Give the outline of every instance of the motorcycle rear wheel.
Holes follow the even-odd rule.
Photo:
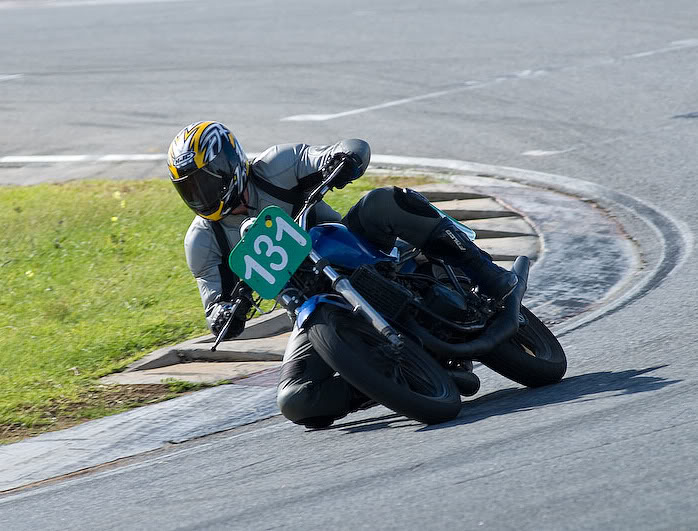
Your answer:
[[[561,380],[566,371],[567,365],[566,356],[562,347],[550,330],[529,310],[522,305],[519,331],[506,342],[500,345],[490,354],[480,359],[483,364],[503,376],[528,387],[539,387],[556,383]]]
[[[323,305],[316,310],[310,319],[308,330],[309,340],[322,359],[344,379],[364,394],[398,413],[427,424],[436,424],[454,419],[461,409],[460,394],[453,381],[446,372],[435,360],[413,341],[404,337],[404,346],[399,353],[394,352],[388,340],[360,317],[343,308],[332,305]]]

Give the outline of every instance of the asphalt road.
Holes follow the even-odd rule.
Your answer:
[[[426,3],[400,1],[336,3],[317,1],[196,2],[70,1],[0,2],[0,157],[162,153],[177,130],[195,119],[218,119],[230,125],[249,152],[286,140],[321,143],[355,135],[369,140],[375,153],[460,159],[548,172],[600,184],[654,206],[677,222],[689,247],[698,224],[696,171],[698,159],[698,3],[686,0],[552,1],[496,0]],[[570,362],[567,380],[549,388],[527,391],[489,372],[481,372],[483,389],[451,424],[426,428],[377,408],[352,416],[329,431],[308,432],[278,418],[170,448],[101,471],[0,499],[0,529],[68,528],[289,528],[694,529],[698,527],[698,395],[695,356],[698,280],[695,260],[689,258],[634,303],[562,337]],[[89,176],[124,178],[165,174],[161,163],[13,163],[0,164],[0,182],[31,182]],[[657,235],[627,228],[650,249]]]

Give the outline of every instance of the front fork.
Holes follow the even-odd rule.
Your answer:
[[[397,331],[374,309],[352,285],[347,278],[337,273],[315,250],[311,250],[309,258],[316,265],[316,269],[326,275],[332,283],[333,289],[345,299],[352,307],[352,311],[361,315],[382,335],[388,339],[393,346],[400,348],[403,343]],[[297,316],[302,304],[297,294],[290,291],[280,294],[279,301],[282,306]]]

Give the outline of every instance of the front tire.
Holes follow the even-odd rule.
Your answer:
[[[326,363],[359,391],[396,412],[427,424],[441,423],[454,419],[459,413],[461,405],[459,392],[451,378],[435,360],[413,341],[403,337],[404,347],[398,354],[393,351],[388,340],[360,317],[343,308],[329,304],[321,306],[313,313],[308,330],[308,336],[314,348]]]
[[[562,347],[550,330],[526,307],[521,306],[519,331],[506,342],[500,345],[490,354],[480,359],[483,364],[498,373],[516,382],[528,387],[539,387],[556,383],[561,380],[566,371],[567,365],[566,356]]]

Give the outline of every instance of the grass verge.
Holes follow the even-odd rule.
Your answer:
[[[207,333],[198,291],[185,262],[182,241],[193,216],[166,180],[139,181],[81,181],[25,187],[0,188],[0,271],[0,442],[6,442],[45,431],[65,427],[193,390],[191,386],[168,381],[162,385],[136,386],[100,385],[98,378],[123,369],[128,364],[156,348]],[[427,180],[396,181],[392,178],[363,178],[342,190],[328,194],[327,201],[343,213],[367,190],[389,184],[420,184]]]

